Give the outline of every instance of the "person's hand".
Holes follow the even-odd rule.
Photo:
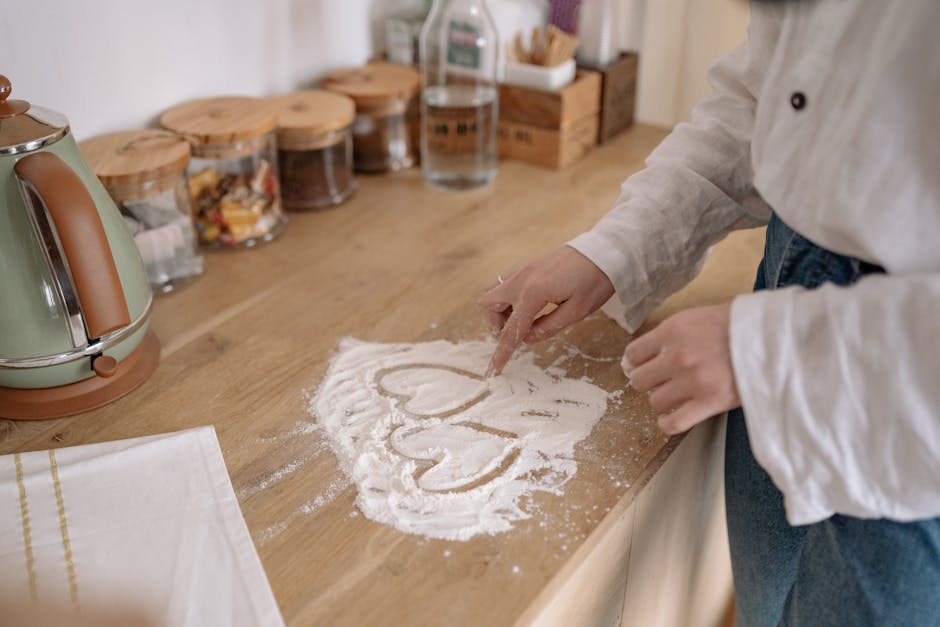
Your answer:
[[[523,342],[536,342],[550,337],[597,310],[614,294],[614,287],[606,275],[589,259],[571,247],[564,246],[516,270],[490,287],[478,301],[478,305],[490,326],[499,333],[498,343],[489,365],[487,376],[500,373],[516,348]],[[537,318],[538,314],[548,305],[558,305],[555,309]]]
[[[733,370],[730,348],[730,304],[689,309],[668,318],[657,327],[627,345],[624,356],[624,368],[633,388],[649,393],[649,401],[654,410],[659,412],[658,424],[665,433],[670,435],[683,432],[710,417],[739,406],[740,400]]]

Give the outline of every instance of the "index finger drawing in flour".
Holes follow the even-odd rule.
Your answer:
[[[564,246],[526,265],[486,291],[477,303],[486,320],[499,335],[486,375],[500,374],[519,344],[540,341],[551,337],[600,308],[614,293],[613,285],[604,272],[579,252],[569,246]]]

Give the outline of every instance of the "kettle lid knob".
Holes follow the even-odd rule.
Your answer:
[[[29,110],[30,106],[28,102],[20,100],[7,100],[12,91],[12,85],[10,81],[6,76],[0,75],[0,118],[9,118],[23,113]]]

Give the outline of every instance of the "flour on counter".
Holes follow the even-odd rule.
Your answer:
[[[323,493],[313,498],[313,499],[301,506],[300,511],[305,514],[315,513],[320,508],[333,502],[350,484],[348,479],[344,476],[340,476],[329,484]]]
[[[311,458],[309,454],[302,457],[295,459],[272,472],[265,475],[252,485],[248,487],[241,489],[236,493],[239,500],[244,500],[266,489],[272,485],[280,481],[300,468]]]
[[[483,375],[496,344],[489,340],[456,344],[444,341],[415,344],[375,344],[347,338],[342,343],[309,407],[349,479],[358,487],[357,505],[368,518],[394,526],[402,531],[448,540],[465,540],[478,534],[510,530],[513,522],[530,517],[520,502],[536,490],[561,494],[561,488],[575,473],[574,446],[588,434],[607,409],[608,393],[589,381],[569,379],[536,366],[533,353],[518,353],[501,375],[484,381]]]

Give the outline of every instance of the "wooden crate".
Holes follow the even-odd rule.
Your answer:
[[[500,86],[499,139],[500,157],[514,159],[549,168],[562,168],[588,153],[596,145],[600,120],[601,77],[599,73],[581,69],[571,84],[556,92],[506,85]]]
[[[623,53],[620,57],[601,71],[601,95],[600,122],[598,142],[602,144],[611,139],[632,125],[634,117],[638,62],[638,56],[634,53]]]
[[[569,124],[565,129],[554,130],[517,122],[501,120],[499,126],[499,141],[500,157],[519,160],[539,166],[551,168],[563,168],[588,153],[595,147],[599,125],[599,115],[595,113]]]
[[[565,127],[572,123],[599,112],[601,107],[601,77],[599,73],[591,70],[579,69],[574,81],[569,85],[558,91],[545,91],[509,85],[500,85],[500,120],[516,122],[538,127],[557,130]]]

